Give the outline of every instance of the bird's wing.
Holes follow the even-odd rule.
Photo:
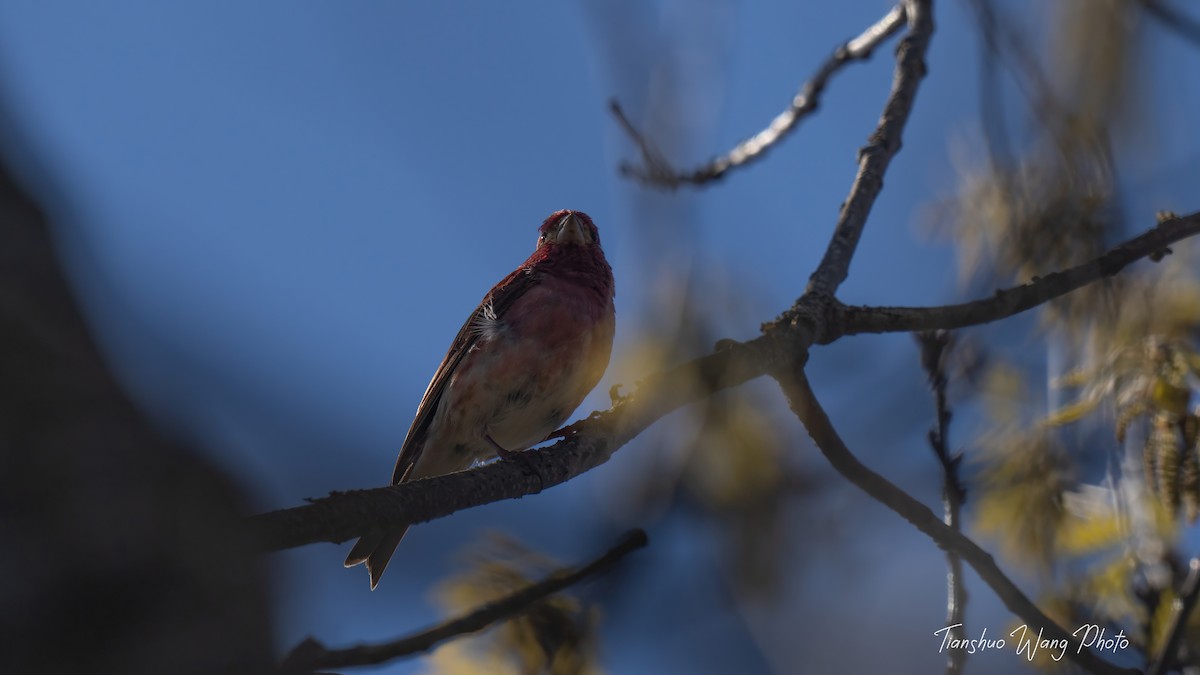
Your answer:
[[[480,337],[484,325],[502,318],[514,301],[537,284],[537,275],[532,267],[522,267],[513,272],[489,292],[479,307],[465,322],[430,382],[418,408],[416,415],[402,446],[393,475],[393,484],[398,484],[406,480],[417,462],[424,448],[427,433],[446,389],[463,359]]]

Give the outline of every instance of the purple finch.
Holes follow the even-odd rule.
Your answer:
[[[458,471],[494,455],[505,457],[546,440],[569,416],[601,378],[609,359],[615,327],[613,274],[600,247],[598,231],[589,216],[581,212],[564,210],[553,213],[540,227],[535,251],[523,264],[492,288],[461,328],[427,388],[399,454],[392,478],[393,484]],[[408,527],[368,534],[358,539],[344,563],[348,568],[366,562],[373,590]]]

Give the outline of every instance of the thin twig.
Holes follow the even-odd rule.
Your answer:
[[[1042,630],[1040,637],[1051,640],[1065,640],[1071,647],[1064,652],[1076,664],[1092,673],[1110,674],[1139,672],[1121,668],[1081,647],[1080,639],[1069,634],[1036,606],[1001,570],[991,555],[965,536],[944,524],[932,511],[883,477],[863,465],[848,449],[834,428],[812,391],[802,367],[797,367],[773,373],[788,399],[790,405],[823,455],[839,473],[874,499],[895,512],[933,540],[943,550],[956,552],[969,564],[1012,612],[1023,619],[1030,627]]]
[[[1177,597],[1173,603],[1172,614],[1166,639],[1146,675],[1164,675],[1172,665],[1176,657],[1176,652],[1186,627],[1187,621],[1200,597],[1200,558],[1194,558],[1190,561],[1187,575]]]
[[[1093,260],[1065,270],[1038,277],[1023,285],[999,291],[989,298],[961,304],[922,308],[910,307],[865,307],[845,306],[838,309],[842,314],[844,323],[845,334],[905,332],[939,329],[954,329],[991,322],[1025,311],[1103,278],[1113,276],[1135,261],[1147,257],[1157,259],[1170,251],[1170,245],[1200,232],[1200,211],[1186,216],[1176,216],[1165,219],[1156,227],[1112,249]]]
[[[1063,109],[1048,79],[1035,57],[1037,52],[1027,45],[1022,34],[1013,28],[1011,24],[998,15],[990,0],[972,0],[970,4],[976,13],[976,17],[985,45],[994,58],[1009,61],[1013,74],[1013,80],[1030,106],[1037,114],[1039,119],[1050,119],[1049,112]],[[994,112],[999,116],[1004,115],[1002,110],[984,112]]]
[[[995,11],[991,0],[976,0],[970,3],[975,9],[978,22],[985,39],[980,41],[979,62],[980,75],[979,83],[980,115],[992,174],[1008,183],[1008,170],[1012,162],[1009,134],[1005,120],[1005,111],[1002,82],[999,77],[997,43],[994,35]],[[1004,194],[1009,193],[1007,184]]]
[[[467,614],[411,635],[384,643],[359,645],[342,649],[328,649],[313,639],[307,639],[291,651],[281,667],[281,672],[290,674],[307,673],[319,668],[340,668],[380,664],[393,659],[428,651],[438,644],[452,638],[482,630],[495,623],[514,618],[549,596],[606,570],[623,557],[633,551],[646,546],[648,540],[644,531],[637,529],[626,534],[617,545],[588,564],[574,571],[560,570],[533,584],[497,600],[485,604]]]
[[[846,276],[858,242],[870,211],[883,185],[883,177],[892,159],[901,149],[903,131],[912,109],[920,82],[926,73],[925,57],[934,27],[930,0],[912,0],[906,4],[906,14],[909,30],[897,49],[897,60],[892,87],[877,128],[859,154],[859,167],[848,196],[841,209],[831,241],[819,266],[810,278],[807,292],[832,297]]]
[[[857,37],[842,44],[827,58],[794,97],[789,107],[774,118],[766,128],[737,145],[727,153],[698,168],[688,171],[676,171],[627,118],[619,104],[614,100],[610,102],[611,110],[624,130],[641,152],[642,166],[623,163],[620,168],[622,174],[650,186],[674,189],[684,184],[701,185],[720,179],[730,170],[754,162],[795,129],[800,121],[818,108],[821,96],[829,80],[848,63],[869,59],[875,48],[903,26],[905,15],[902,3]]]
[[[1138,258],[1159,255],[1174,243],[1200,232],[1200,212],[1164,220],[1159,226],[1119,246],[1091,262],[996,294],[993,298],[958,305],[925,308],[847,307],[806,295],[777,319],[763,326],[763,335],[743,343],[729,341],[717,352],[653,375],[609,410],[572,425],[576,433],[552,446],[528,451],[521,461],[501,461],[457,473],[386,487],[335,493],[309,504],[253,516],[248,523],[264,550],[277,550],[321,542],[341,543],[369,532],[437,519],[467,508],[538,493],[602,464],[616,451],[664,415],[712,393],[747,382],[805,355],[810,345],[830,343],[846,335],[870,332],[904,332],[959,328],[989,322],[1030,309],[1101,278],[1116,273]]]
[[[942,468],[943,476],[942,500],[945,524],[956,532],[961,533],[960,512],[967,493],[959,478],[958,471],[962,458],[962,454],[949,451],[948,436],[949,424],[952,416],[947,401],[946,391],[948,382],[946,364],[954,342],[954,335],[948,331],[928,331],[915,334],[921,353],[922,365],[928,376],[929,384],[934,394],[936,416],[935,423],[928,433],[929,443]],[[966,593],[963,581],[961,557],[957,551],[946,549],[948,569],[947,625],[951,640],[965,639],[965,613]],[[963,672],[968,652],[963,649],[948,649],[946,675],[958,675]]]
[[[616,99],[610,99],[609,103],[611,112],[624,132],[638,148],[643,165],[639,167],[623,162],[618,169],[623,175],[635,178],[644,184],[674,189],[684,182],[688,182],[687,177],[678,175],[659,149],[650,142],[645,135],[639,132]]]

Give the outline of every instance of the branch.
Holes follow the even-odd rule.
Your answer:
[[[1075,663],[1089,672],[1105,674],[1134,673],[1139,671],[1123,669],[1080,647],[1080,640],[1068,634],[1034,604],[1002,571],[991,556],[970,539],[946,525],[928,508],[880,475],[867,468],[851,453],[835,430],[811,389],[802,368],[797,366],[773,373],[788,399],[790,405],[823,455],[838,472],[856,486],[912,524],[944,550],[956,552],[970,565],[1011,611],[1033,627],[1045,630],[1041,637],[1052,640],[1065,640],[1073,647],[1065,653]]]
[[[928,435],[929,443],[942,467],[943,475],[942,499],[945,525],[961,535],[960,511],[967,494],[959,479],[958,470],[963,455],[950,453],[947,439],[951,413],[948,407],[946,393],[947,382],[946,363],[954,341],[954,335],[947,331],[931,331],[915,334],[921,353],[921,363],[927,374],[935,400],[936,420]],[[964,620],[966,597],[962,576],[962,560],[958,551],[946,550],[948,573],[947,625],[950,639],[960,640],[965,638]],[[946,675],[954,675],[963,673],[968,650],[950,648],[947,657]]]
[[[1200,232],[1200,211],[1186,216],[1170,216],[1161,221],[1158,226],[1122,244],[1091,261],[1066,270],[1035,278],[1030,282],[1013,288],[997,291],[993,297],[966,303],[936,307],[865,307],[847,306],[840,308],[841,318],[833,323],[840,324],[846,334],[900,332],[961,328],[996,321],[1033,308],[1103,278],[1113,276],[1135,261],[1148,256],[1155,260],[1170,251],[1170,245]]]
[[[628,553],[646,546],[648,540],[644,531],[638,529],[627,533],[617,545],[587,565],[574,571],[560,570],[536,583],[479,607],[468,614],[432,627],[418,633],[385,643],[360,645],[348,648],[330,650],[309,637],[290,652],[281,667],[281,672],[293,674],[308,673],[321,668],[337,668],[372,665],[429,650],[439,643],[466,634],[480,631],[495,623],[515,618],[543,599],[583,580],[606,570]]]
[[[1170,244],[1200,232],[1200,212],[1189,216],[1167,218],[1157,227],[1093,261],[996,294],[993,298],[964,304],[929,308],[845,307],[808,293],[776,320],[763,325],[763,335],[744,343],[728,341],[725,349],[658,374],[641,383],[636,392],[606,411],[573,425],[576,433],[552,446],[523,452],[512,461],[501,461],[457,473],[392,486],[336,493],[305,505],[251,517],[250,526],[265,550],[277,550],[320,542],[339,543],[371,532],[437,519],[470,507],[537,493],[602,464],[616,451],[664,415],[717,391],[742,384],[804,357],[812,344],[828,344],[847,334],[950,329],[993,321],[1026,310],[1106,276],[1115,274],[1137,259],[1166,252]]]
[[[1170,668],[1186,627],[1187,621],[1200,596],[1200,558],[1193,558],[1189,564],[1189,571],[1179,592],[1179,596],[1173,601],[1172,615],[1166,639],[1146,675],[1162,675]]]
[[[926,73],[925,56],[934,27],[930,0],[912,0],[905,5],[909,31],[897,49],[897,62],[892,87],[877,128],[859,154],[859,168],[848,197],[842,207],[832,239],[820,264],[810,279],[807,290],[818,294],[832,296],[847,275],[851,260],[873,204],[883,185],[883,177],[892,159],[900,149],[902,133],[912,109],[919,84]]]
[[[638,146],[644,166],[623,163],[620,168],[621,173],[646,185],[674,189],[684,184],[701,185],[720,179],[730,170],[754,162],[795,129],[801,120],[819,108],[820,98],[829,80],[848,63],[869,59],[876,47],[900,29],[904,22],[905,12],[901,3],[857,37],[842,44],[830,55],[798,92],[787,109],[774,118],[766,128],[740,143],[726,154],[711,161],[705,165],[687,172],[677,172],[631,123],[615,100],[610,103],[611,111],[632,141]]]
[[[687,404],[762,375],[813,343],[813,334],[799,326],[777,329],[745,343],[734,343],[713,354],[657,374],[640,383],[635,393],[621,399],[613,408],[572,425],[575,433],[554,445],[519,453],[513,459],[498,461],[461,472],[372,489],[337,492],[303,506],[260,514],[249,519],[249,527],[264,550],[279,550],[319,542],[339,543],[372,532],[433,520],[467,508],[541,492],[603,464],[616,451],[664,415]]]

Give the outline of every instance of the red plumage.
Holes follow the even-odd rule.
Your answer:
[[[493,455],[524,450],[542,441],[562,424],[599,380],[608,364],[615,325],[613,274],[601,250],[597,227],[585,213],[565,210],[554,213],[540,226],[537,248],[525,262],[490,290],[462,327],[425,392],[402,448],[393,475],[393,483],[458,471]],[[347,567],[366,562],[373,589],[407,528],[362,536],[345,560]]]

